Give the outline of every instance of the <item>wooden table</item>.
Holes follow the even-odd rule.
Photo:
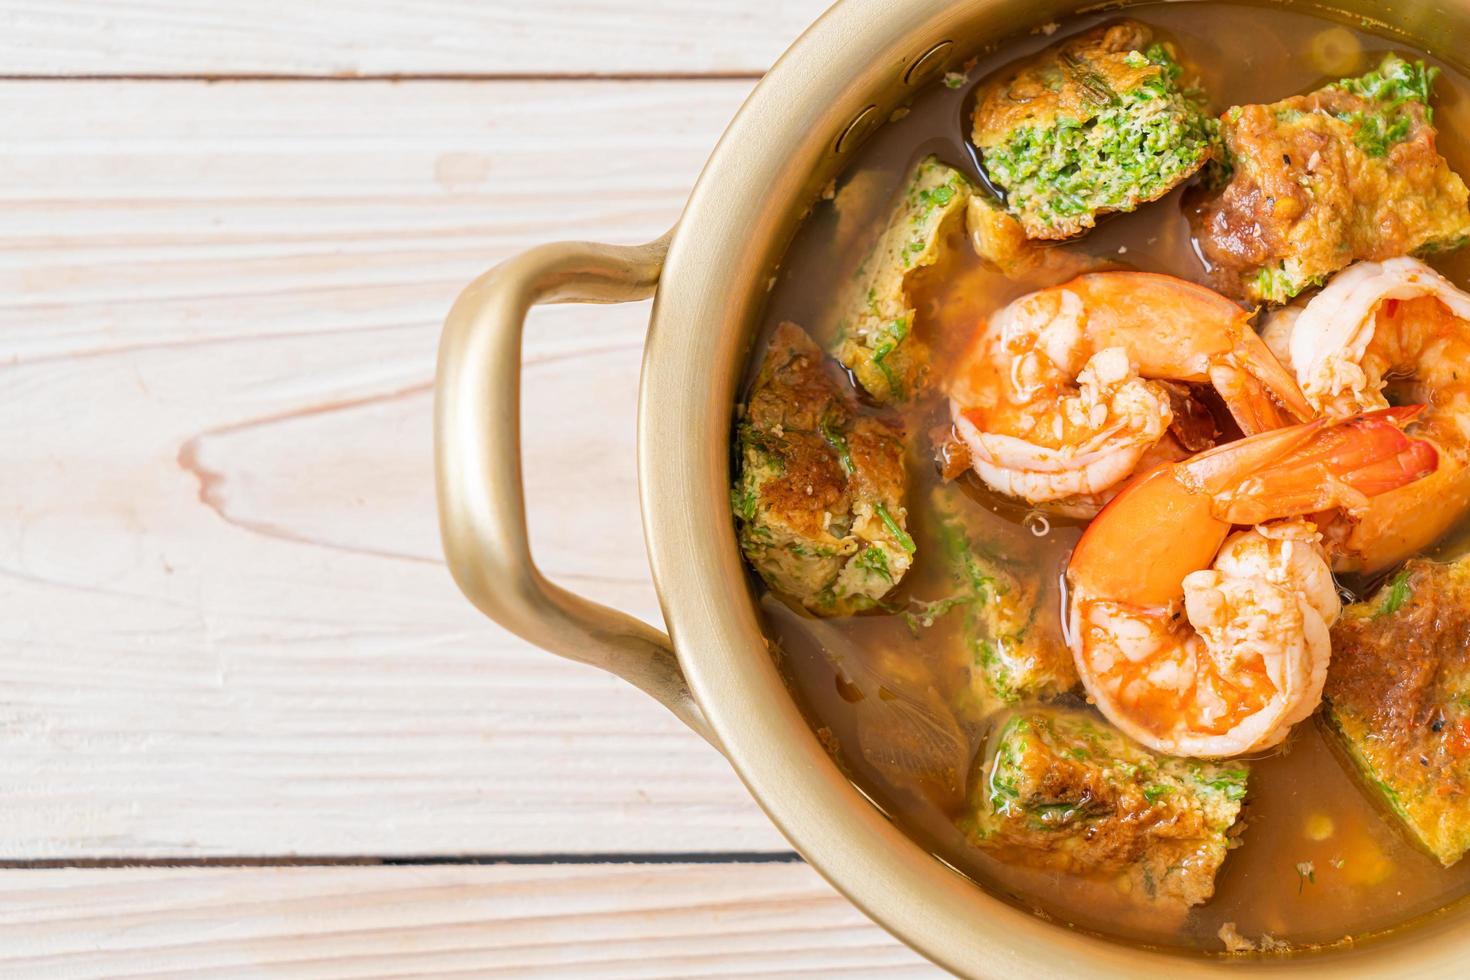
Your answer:
[[[459,288],[478,272],[531,244],[569,236],[628,243],[651,239],[671,225],[709,149],[760,73],[824,6],[824,0],[313,0],[0,0],[0,250],[0,406],[6,450],[0,492],[0,976],[462,976],[933,975],[933,971],[845,903],[789,850],[717,755],[652,702],[615,680],[527,647],[481,618],[456,592],[439,557],[430,471],[430,387],[439,322]],[[632,420],[646,306],[538,310],[528,332],[525,398],[531,516],[545,570],[578,590],[658,621],[638,525]]]

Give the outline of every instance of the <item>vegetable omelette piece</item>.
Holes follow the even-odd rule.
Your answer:
[[[992,739],[994,748],[971,792],[975,812],[970,834],[978,845],[1029,866],[1110,880],[1131,898],[1161,905],[1192,906],[1207,900],[1214,892],[1214,878],[1233,843],[1232,830],[1240,814],[1247,787],[1248,765],[1238,761],[1220,763],[1162,757],[1141,747],[1089,712],[1035,710],[1013,715]]]
[[[1194,232],[1221,291],[1254,302],[1282,303],[1353,262],[1458,248],[1470,235],[1466,185],[1437,151],[1430,96],[1436,70],[1389,54],[1376,71],[1272,104],[1233,107],[1222,116],[1222,145],[1206,191],[1189,207]]]
[[[798,325],[783,322],[770,343],[738,428],[739,474],[731,499],[741,524],[740,543],[746,556],[771,589],[795,598],[817,615],[843,615],[872,608],[897,584],[912,563],[915,546],[906,529],[904,450],[899,429],[883,420],[859,413],[849,389],[839,382],[821,350]]]
[[[1470,558],[1450,565],[1414,559],[1392,578],[1371,599],[1347,607],[1332,629],[1333,655],[1326,684],[1327,720],[1366,783],[1378,793],[1411,835],[1446,866],[1456,863],[1470,847]]]
[[[1130,211],[1165,194],[1201,169],[1211,156],[1214,125],[1195,96],[1179,89],[1182,70],[1171,44],[1154,42],[1150,28],[1133,21],[1104,25],[1059,43],[985,84],[978,93],[972,137],[990,181],[1005,193],[1007,205],[1032,239],[1066,239],[1092,228],[1101,213]]]
[[[928,156],[912,169],[900,198],[876,244],[857,269],[841,302],[832,344],[833,355],[852,372],[864,389],[879,403],[903,402],[918,393],[928,369],[928,352],[914,333],[915,311],[909,301],[904,281],[913,270],[932,265],[938,260],[946,225],[962,218],[972,194],[971,184],[958,172]]]
[[[953,594],[936,602],[920,603],[908,615],[910,626],[921,625],[953,611],[962,616],[962,652],[974,693],[982,703],[1013,705],[1027,699],[1043,699],[1064,693],[1077,686],[1078,680],[1070,651],[1061,638],[1059,618],[1048,615],[1047,599],[1052,599],[1037,575],[990,546],[966,519],[964,494],[952,487],[936,488],[931,501],[940,549],[953,577]]]

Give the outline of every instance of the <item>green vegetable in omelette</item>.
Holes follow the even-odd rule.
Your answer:
[[[917,603],[904,615],[911,630],[916,631],[952,613],[961,617],[960,635],[972,690],[981,703],[1014,705],[1027,699],[1052,697],[1076,687],[1077,678],[1072,658],[1055,624],[1046,614],[1048,597],[1037,575],[1029,574],[995,552],[967,522],[961,492],[952,486],[935,489],[931,499],[940,553],[947,564],[952,592],[941,600]]]
[[[1413,559],[1371,598],[1346,608],[1332,630],[1332,655],[1325,692],[1328,725],[1365,785],[1397,816],[1408,835],[1446,866],[1456,863],[1470,847],[1470,740],[1470,558],[1447,564]]]
[[[846,366],[872,397],[882,403],[905,402],[918,394],[928,372],[928,351],[919,338],[913,336],[916,312],[909,299],[906,281],[911,272],[938,262],[946,228],[953,223],[962,223],[972,194],[971,186],[960,173],[928,156],[914,167],[876,245],[853,274],[846,292],[837,305],[839,311],[830,346],[835,357]]]
[[[889,422],[860,412],[849,389],[834,376],[834,367],[801,327],[786,322],[776,329],[737,430],[739,456],[737,481],[731,493],[732,509],[740,524],[740,544],[747,559],[773,590],[797,600],[818,616],[843,615],[875,608],[911,566],[916,545],[904,526],[908,516],[903,504],[906,480],[900,431]]]
[[[1005,193],[1008,208],[1033,239],[1063,239],[1085,232],[1103,212],[1134,211],[1140,204],[1159,198],[1197,172],[1210,159],[1217,124],[1205,114],[1198,92],[1179,87],[1183,71],[1169,44],[1153,42],[1149,27],[1127,20],[1067,39],[983,88],[975,112],[973,137],[989,179]]]
[[[1219,290],[1253,303],[1284,303],[1359,259],[1379,261],[1402,255],[1439,252],[1461,247],[1470,236],[1470,190],[1438,151],[1430,101],[1436,69],[1389,54],[1376,70],[1271,104],[1234,106],[1221,119],[1221,144],[1200,196],[1188,206],[1195,234]]]
[[[1147,751],[1090,713],[1078,710],[1031,709],[1012,715],[991,738],[992,749],[973,782],[970,836],[977,844],[1006,858],[1038,868],[1103,878],[1138,902],[1185,907],[1201,903],[1213,894],[1215,876],[1232,844],[1232,830],[1241,812],[1249,774],[1248,764],[1238,761],[1212,762],[1164,757]]]

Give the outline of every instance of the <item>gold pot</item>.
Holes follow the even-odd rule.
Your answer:
[[[919,86],[966,56],[1034,24],[1063,19],[1088,4],[1058,0],[841,0],[792,46],[753,92],[713,152],[676,229],[655,243],[634,247],[571,243],[542,246],[506,262],[469,286],[450,312],[440,348],[435,418],[438,494],[444,549],[455,580],[479,609],[513,632],[553,652],[610,670],[656,697],[726,756],[764,809],[807,861],[868,915],[928,958],[962,975],[1043,977],[1256,974],[1310,966],[1329,967],[1335,977],[1456,976],[1470,950],[1470,923],[1460,911],[1437,915],[1413,930],[1354,949],[1301,959],[1224,961],[1133,948],[1052,925],[993,897],[912,842],[845,779],[809,728],[777,672],[758,623],[732,527],[728,445],[734,400],[771,276],[805,211],[862,140]],[[645,534],[669,635],[548,583],[537,571],[527,541],[519,450],[519,376],[522,319],[537,302],[626,302],[655,294],[644,358],[639,413],[639,466]],[[1470,34],[1470,0],[1338,0],[1324,5],[1383,25],[1451,58]]]

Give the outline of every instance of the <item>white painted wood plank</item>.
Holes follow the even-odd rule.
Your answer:
[[[12,871],[0,873],[0,976],[33,978],[174,977],[248,978],[286,976],[303,979],[426,976],[581,978],[751,977],[755,976],[938,977],[942,974],[863,917],[804,864],[714,865],[320,868]]]
[[[206,75],[265,74],[328,76],[428,74],[481,75],[560,73],[762,73],[829,4],[829,0],[404,0],[110,0],[3,0],[0,4],[0,73],[15,75],[124,74]]]
[[[750,83],[70,84],[0,84],[0,117],[9,120],[0,178],[0,426],[5,437],[0,503],[0,858],[766,850],[785,847],[719,757],[657,706],[618,681],[527,647],[483,620],[457,593],[439,559],[431,482],[429,394],[439,323],[459,288],[482,269],[526,246],[567,235],[637,243],[670,226],[707,151]],[[544,568],[588,595],[656,619],[636,511],[633,412],[646,306],[547,309],[532,321],[525,388],[529,494]]]

